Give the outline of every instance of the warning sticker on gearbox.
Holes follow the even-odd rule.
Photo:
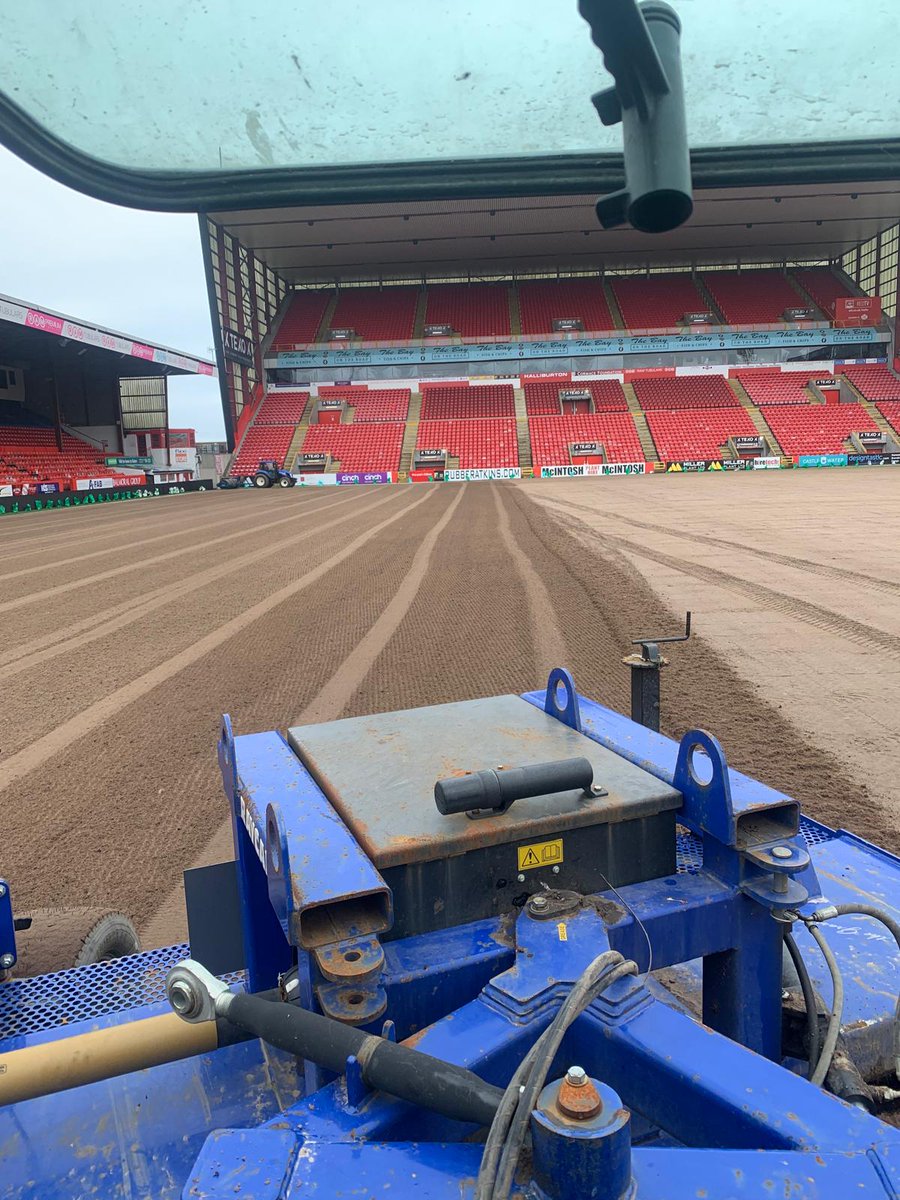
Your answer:
[[[519,871],[556,865],[563,862],[563,842],[561,838],[548,841],[517,847],[518,865]]]

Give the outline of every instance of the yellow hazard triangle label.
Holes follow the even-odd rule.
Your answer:
[[[561,838],[548,841],[517,847],[518,869],[520,871],[542,867],[553,866],[563,862],[563,842]]]

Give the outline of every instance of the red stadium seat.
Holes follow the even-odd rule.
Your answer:
[[[516,421],[510,418],[489,418],[461,420],[422,420],[419,425],[416,446],[420,449],[446,449],[450,457],[459,458],[459,469],[475,469],[491,467],[515,467],[519,466]]]
[[[611,332],[617,327],[608,305],[601,280],[596,278],[550,281],[520,282],[517,287],[522,335],[552,334],[554,320],[571,318],[582,321],[584,332]]]
[[[400,421],[380,424],[360,423],[310,426],[300,449],[300,453],[328,453],[333,461],[333,467],[344,472],[385,472],[398,470],[405,426]]]
[[[461,337],[508,337],[510,332],[509,299],[507,285],[463,284],[449,285],[436,285],[427,289],[425,325],[448,325]]]
[[[812,395],[806,390],[809,380],[823,377],[827,373],[821,369],[817,372],[783,371],[778,369],[758,368],[735,373],[752,402],[758,406],[778,404],[810,404]]]
[[[870,364],[847,365],[842,368],[843,372],[865,398],[872,401],[900,400],[900,379],[884,364]]]
[[[324,314],[333,295],[333,291],[311,291],[301,290],[293,293],[288,306],[273,336],[272,347],[300,345],[313,343]]]
[[[421,420],[461,420],[477,418],[515,417],[515,399],[512,385],[500,385],[438,386],[423,384],[421,389],[422,393]]]
[[[807,307],[802,296],[791,284],[782,272],[774,270],[751,270],[742,272],[703,272],[702,279],[727,323],[733,325],[776,324],[784,321],[785,309]],[[813,319],[822,320],[818,313],[814,313]]]
[[[703,297],[689,272],[670,275],[626,276],[611,278],[610,284],[617,301],[626,328],[636,329],[674,328],[688,312],[705,312],[709,310],[709,301]]]
[[[645,458],[632,416],[627,412],[609,412],[581,415],[537,416],[528,418],[533,462],[536,467],[544,465],[562,465],[570,462],[569,445],[576,442],[597,441],[603,445],[607,462],[642,462]]]
[[[406,421],[411,392],[409,388],[369,388],[361,386],[346,387],[321,385],[319,389],[319,399],[338,398],[345,399],[349,407],[354,410],[353,423],[376,422]]]
[[[528,415],[559,415],[561,411],[559,396],[561,390],[588,390],[591,394],[594,412],[628,411],[628,403],[621,385],[617,380],[591,380],[568,383],[544,382],[527,382],[523,384]]]
[[[840,453],[844,450],[844,444],[850,433],[877,430],[876,424],[859,403],[841,403],[837,404],[824,404],[765,406],[761,410],[784,452],[789,455]]]
[[[757,430],[743,407],[729,407],[722,409],[705,408],[692,410],[670,411],[660,410],[647,412],[647,421],[656,447],[661,459],[674,461],[695,460],[714,460],[723,458],[722,450],[731,436],[757,436]]]
[[[635,394],[642,409],[646,411],[657,409],[686,409],[740,407],[740,401],[728,384],[725,378],[719,375],[690,376],[638,379],[633,382]]]

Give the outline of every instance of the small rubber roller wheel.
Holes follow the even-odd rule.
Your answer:
[[[93,908],[75,908],[66,910],[36,910],[30,913],[32,923],[29,930],[19,935],[17,963],[13,973],[18,977],[47,973],[109,960],[140,952],[140,941],[132,921],[122,913]]]

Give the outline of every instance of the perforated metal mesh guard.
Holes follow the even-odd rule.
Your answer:
[[[42,1032],[109,1014],[126,1011],[165,1000],[165,977],[171,967],[189,955],[188,944],[179,944],[96,964],[79,967],[52,974],[0,983],[0,1042],[13,1037]],[[224,977],[231,982],[242,977],[238,974]]]

